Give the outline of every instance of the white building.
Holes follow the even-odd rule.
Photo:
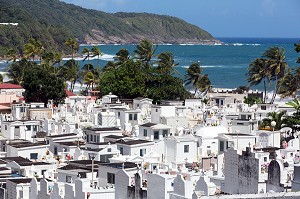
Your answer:
[[[197,138],[196,138],[192,135],[184,135],[180,136],[171,136],[165,139],[165,154],[164,161],[169,163],[174,162],[172,163],[192,162],[198,162],[199,156],[198,158],[197,145]]]

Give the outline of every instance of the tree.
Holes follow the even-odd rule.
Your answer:
[[[140,60],[144,63],[144,67],[147,69],[149,69],[151,67],[150,62],[152,58],[154,55],[156,48],[151,41],[147,40],[148,39],[144,39],[137,45],[137,49],[133,51],[136,53],[136,58]]]
[[[207,89],[211,89],[211,85],[210,80],[209,80],[207,75],[202,75],[203,69],[204,68],[201,68],[199,63],[192,63],[189,67],[186,72],[185,79],[185,85],[187,85],[192,84],[195,89],[195,93],[193,94],[196,94],[198,90],[202,91],[202,92]]]
[[[274,112],[271,112],[267,114],[268,118],[263,119],[261,125],[261,126],[265,127],[267,126],[271,127],[271,122],[274,121],[276,122],[276,124],[274,128],[274,130],[280,130],[284,125],[285,120],[284,120],[286,113],[286,111],[282,111],[278,113]]]
[[[80,66],[78,62],[77,63],[74,59],[70,59],[72,60],[68,60],[62,67],[61,66],[58,73],[60,77],[64,78],[65,80],[70,82],[70,91],[73,92],[76,82],[80,79],[81,75],[82,74],[80,70]]]
[[[44,49],[41,42],[32,38],[30,38],[28,42],[29,43],[26,43],[24,48],[25,58],[33,57],[32,58],[33,63],[35,60],[35,56],[37,55],[41,55],[43,49]]]
[[[92,56],[93,57],[97,56],[98,58],[98,68],[100,65],[99,66],[100,57],[102,54],[99,48],[95,46],[93,46],[91,50]]]
[[[264,86],[264,94],[263,103],[267,102],[266,101],[267,92],[266,85],[266,79],[269,83],[270,81],[270,74],[267,68],[267,66],[266,59],[262,58],[258,58],[253,61],[252,61],[248,67],[247,80],[249,82],[250,86],[257,85],[261,83],[263,80]]]
[[[73,60],[74,58],[75,51],[77,52],[79,49],[79,45],[76,39],[71,37],[69,38],[65,41],[65,45],[69,46],[71,48],[72,58]]]
[[[179,64],[174,62],[174,55],[170,52],[163,52],[159,54],[158,59],[158,65],[157,69],[160,73],[165,75],[166,74],[174,74],[174,72],[178,72],[177,73],[179,72],[173,68]]]
[[[271,80],[275,81],[274,86],[273,97],[272,95],[271,103],[274,103],[275,98],[279,88],[278,82],[283,78],[287,71],[288,67],[288,65],[286,61],[285,60],[284,50],[283,48],[275,47],[271,47],[264,52],[263,57],[264,58],[266,59],[267,69],[267,73],[270,74]]]
[[[53,100],[54,104],[64,103],[63,102],[67,95],[66,94],[63,79],[58,77],[53,74],[50,74],[50,72],[47,68],[41,67],[38,65],[33,65],[31,66],[26,68],[25,71],[22,85],[25,90],[24,95],[25,98],[27,102],[42,102],[46,104],[49,100]]]
[[[117,52],[115,58],[114,56],[114,60],[118,63],[116,64],[119,65],[129,60],[129,51],[126,49],[123,48],[121,49]]]
[[[25,70],[27,67],[31,67],[31,66],[36,64],[34,63],[29,61],[23,58],[23,59],[19,60],[21,61],[14,62],[8,66],[7,75],[11,81],[12,83],[17,84],[21,84],[23,82],[23,78],[25,71]]]
[[[9,48],[6,54],[7,58],[8,58],[7,62],[11,61],[16,62],[17,58],[18,58],[17,54],[17,50],[13,48]]]

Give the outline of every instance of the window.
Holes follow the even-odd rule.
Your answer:
[[[146,136],[147,138],[147,129],[145,129],[143,130],[144,134],[143,132],[145,138]]]
[[[123,147],[120,147],[120,154],[124,155],[123,154]]]
[[[184,153],[188,153],[189,151],[189,145],[184,145]]]
[[[97,139],[97,143],[100,143],[100,136],[98,134]]]
[[[120,116],[120,112],[118,112],[118,119]]]
[[[109,148],[108,147],[107,152],[111,152],[111,148]]]
[[[264,162],[267,162],[267,157],[264,157]]]
[[[107,183],[114,184],[115,184],[115,174],[111,173],[107,173]]]
[[[136,122],[137,118],[137,114],[134,114],[134,119]]]
[[[158,112],[158,109],[156,109],[156,112]]]
[[[33,131],[37,131],[38,127],[39,126],[33,126]]]
[[[261,110],[266,110],[266,106],[261,106]]]
[[[220,151],[224,151],[225,150],[224,147],[224,141],[220,141],[220,145],[219,148],[220,146]]]
[[[90,135],[90,141],[93,142],[93,135]]]
[[[237,123],[237,125],[244,125],[244,123]]]
[[[58,150],[56,146],[54,148],[54,155],[57,155],[58,154]]]
[[[87,142],[89,142],[89,135],[86,136]]]
[[[67,174],[66,179],[66,183],[71,183],[72,179],[70,175],[69,177]]]
[[[154,131],[154,139],[157,140],[159,139],[159,131]]]
[[[137,107],[139,107],[139,104],[137,104]]]
[[[5,125],[5,130],[7,130],[7,125]]]
[[[168,135],[168,130],[163,130],[163,137],[167,137]]]
[[[19,129],[19,126],[15,126],[15,129]]]
[[[140,156],[143,157],[146,153],[146,149],[140,149]]]
[[[20,112],[23,113],[25,112],[25,107],[20,107]]]
[[[29,132],[31,129],[31,125],[26,125],[26,128]]]
[[[129,114],[129,121],[132,121],[133,119],[132,114]]]
[[[38,153],[30,153],[30,159],[36,160],[37,158],[38,160]]]

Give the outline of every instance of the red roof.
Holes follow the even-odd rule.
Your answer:
[[[2,83],[1,85],[0,83],[0,89],[23,89],[22,86],[15,84],[6,83]]]
[[[75,96],[75,94],[68,90],[65,90],[66,93],[68,97],[73,96]]]

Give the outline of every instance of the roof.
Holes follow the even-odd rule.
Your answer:
[[[146,124],[142,124],[141,126],[146,127],[151,127],[156,125],[158,124],[152,123],[144,123]]]
[[[46,136],[50,138],[64,137],[67,136],[65,137],[70,136],[75,136],[78,134],[72,133],[68,134],[64,134],[54,135]]]
[[[44,142],[33,143],[31,142],[21,142],[19,143],[12,143],[7,145],[10,145],[12,147],[19,148],[23,148],[37,146],[43,146],[48,145]]]
[[[94,131],[121,131],[119,128],[115,127],[106,127],[104,128],[87,128],[87,130]]]
[[[0,89],[23,89],[23,87],[19,85],[15,84],[6,83],[2,83],[1,85],[0,83]]]
[[[112,135],[107,135],[109,136],[105,136],[104,138],[108,138],[119,139],[129,137],[127,136]]]
[[[112,163],[104,164],[104,166],[112,167],[115,168],[119,168],[119,169],[123,168],[123,163],[124,165],[124,169],[133,168],[137,168],[137,164],[132,162],[126,162],[122,163]]]
[[[68,97],[73,96],[75,96],[75,94],[70,91],[66,89],[65,91]]]
[[[206,126],[208,127],[203,127],[198,130],[197,129],[196,135],[199,136],[203,138],[214,138],[218,136],[220,134],[226,134],[228,133],[228,129],[226,127],[222,126]]]
[[[11,179],[7,180],[15,183],[17,184],[28,183],[30,183],[32,179],[33,178],[18,178],[16,179]]]
[[[60,144],[60,145],[71,146],[83,145],[86,143],[79,141],[80,142],[76,141],[69,141],[65,142],[67,141],[64,141],[60,142],[54,142]]]
[[[69,164],[67,165],[59,168],[57,169],[66,170],[71,170],[75,171],[75,170],[79,172],[80,171],[81,172],[86,171],[84,172],[88,172],[92,170],[88,168],[83,168],[76,165]]]
[[[122,140],[120,140],[116,142],[121,144],[128,145],[134,145],[148,143],[154,143],[152,141],[142,140],[130,140],[126,141]]]
[[[10,162],[14,161],[18,163],[21,162],[32,162],[28,159],[26,159],[22,157],[2,157],[4,158],[0,158],[0,160],[2,160],[6,162]]]
[[[38,165],[52,165],[50,163],[42,162],[19,162],[21,163],[17,163],[21,166],[25,166]]]

